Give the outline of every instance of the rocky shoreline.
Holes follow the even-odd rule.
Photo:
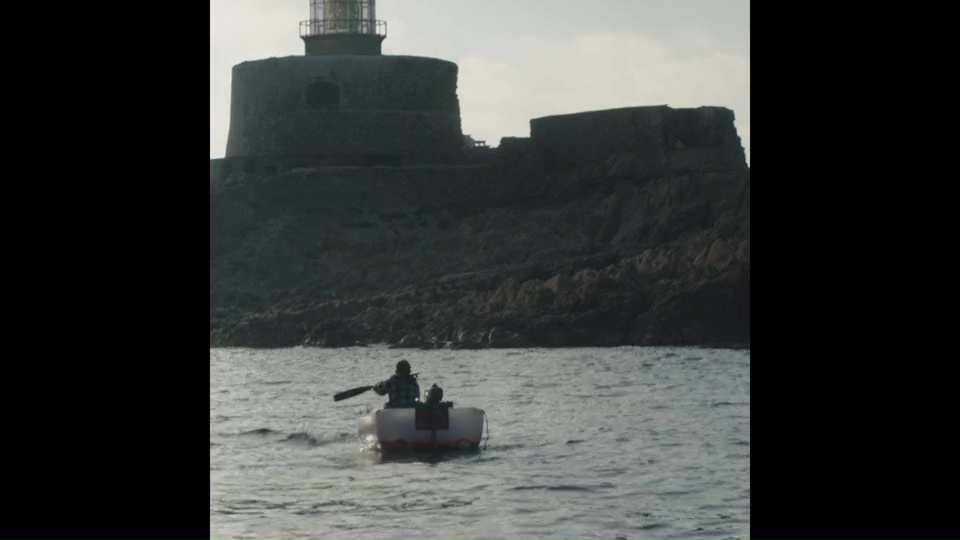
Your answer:
[[[739,147],[728,149],[723,160],[707,159],[667,140],[664,145],[675,157],[651,168],[649,154],[622,152],[600,160],[583,159],[557,167],[544,166],[542,157],[532,151],[513,151],[508,143],[494,156],[471,167],[429,168],[326,168],[293,170],[268,177],[234,176],[211,186],[211,295],[210,346],[256,347],[389,345],[395,347],[473,349],[482,348],[668,345],[750,347],[750,173]]]

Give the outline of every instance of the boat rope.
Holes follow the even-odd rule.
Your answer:
[[[431,417],[431,444],[433,453],[436,454],[437,452],[437,435],[436,414],[436,410],[434,404],[430,404],[429,406]]]
[[[487,443],[489,439],[490,430],[489,429],[489,425],[486,412],[484,410],[484,421],[486,429],[486,433],[482,450],[485,451],[487,448]]]

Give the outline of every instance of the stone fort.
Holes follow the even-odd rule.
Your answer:
[[[437,168],[516,163],[518,159],[544,173],[606,163],[626,154],[651,172],[704,172],[709,170],[746,168],[745,155],[734,125],[734,111],[721,107],[674,109],[667,106],[632,107],[532,118],[528,137],[504,137],[495,149],[477,143],[462,133],[457,88],[458,65],[436,58],[382,54],[381,45],[387,34],[386,22],[376,19],[375,0],[310,0],[310,19],[300,23],[300,34],[305,46],[305,55],[249,61],[233,66],[229,133],[224,158],[210,160],[211,188],[236,176],[266,177],[296,169],[376,168],[378,177],[389,176],[387,169],[427,171],[436,176]]]

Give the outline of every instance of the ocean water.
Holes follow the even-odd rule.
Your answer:
[[[458,351],[425,351],[367,347],[331,349],[297,348],[275,350],[211,349],[210,525],[212,538],[749,538],[750,529],[750,350],[645,347]],[[481,451],[436,458],[430,455],[390,457],[364,446],[357,433],[360,416],[383,405],[385,398],[369,392],[335,403],[332,397],[337,392],[387,379],[399,359],[409,360],[424,390],[436,382],[455,405],[480,407],[488,417]]]

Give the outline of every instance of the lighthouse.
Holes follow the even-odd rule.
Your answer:
[[[300,36],[304,42],[306,55],[352,54],[357,55],[380,55],[382,43],[386,36],[386,22],[376,19],[375,0],[310,0],[310,19],[300,23]]]
[[[230,122],[225,158],[242,158],[256,170],[262,169],[258,164],[270,163],[269,170],[282,170],[294,167],[354,165],[365,166],[431,165],[456,163],[464,152],[457,85],[458,67],[454,62],[428,57],[382,54],[381,46],[386,36],[387,23],[376,19],[375,0],[310,0],[310,19],[300,22],[300,34],[305,46],[305,55],[254,60],[235,65],[232,71]]]

